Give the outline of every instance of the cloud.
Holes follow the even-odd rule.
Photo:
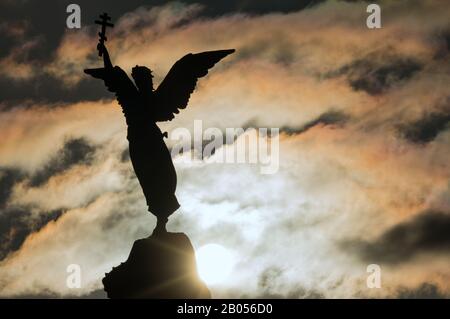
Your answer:
[[[416,216],[411,220],[399,223],[388,229],[375,240],[371,242],[363,243],[346,243],[349,247],[355,245],[361,257],[368,262],[379,263],[399,263],[407,261],[419,254],[428,253],[428,254],[439,253],[448,253],[450,246],[450,214],[437,211],[427,211]]]
[[[0,208],[4,208],[5,207],[10,196],[14,186],[16,182],[20,181],[23,177],[23,173],[22,175],[19,170],[13,169],[1,168],[0,171]]]
[[[33,77],[35,72],[33,65],[24,61],[28,58],[26,57],[31,49],[37,45],[39,41],[38,39],[33,39],[23,43],[12,50],[9,55],[0,60],[0,66],[2,69],[3,77],[7,77],[14,80],[21,80],[28,79]]]
[[[379,94],[388,89],[395,84],[408,79],[421,69],[420,63],[410,59],[386,58],[390,61],[385,65],[374,65],[370,58],[365,59],[367,60],[357,61],[349,68],[352,70],[349,81],[352,88],[356,90],[362,90],[373,95]]]
[[[83,272],[83,289],[77,291],[77,295],[87,294],[100,288],[100,283],[96,278],[100,279],[104,272],[110,270],[112,266],[125,258],[131,247],[132,239],[148,234],[151,225],[147,216],[138,213],[137,209],[125,211],[113,207],[119,203],[123,207],[125,197],[112,194],[106,194],[85,207],[67,211],[55,222],[48,223],[38,232],[27,237],[20,250],[10,255],[0,263],[0,271],[2,275],[1,288],[1,296],[37,295],[41,294],[48,295],[52,294],[63,295],[73,295],[73,291],[68,291],[64,281],[67,275],[66,269],[69,264],[75,263],[80,265]],[[26,271],[27,275],[19,278],[16,271],[23,274],[25,266],[33,271]],[[121,251],[117,257],[111,259],[111,251]],[[93,243],[100,243],[102,241],[103,245],[94,248]],[[117,238],[114,234],[118,230],[122,238]],[[51,265],[52,271],[49,271],[49,260],[52,260]],[[79,229],[84,229],[82,237]],[[124,221],[117,217],[123,215]],[[130,221],[135,225],[130,228]],[[141,212],[146,210],[141,208]],[[134,218],[138,219],[132,222]]]
[[[77,102],[87,100],[95,100],[104,96],[100,94],[100,86],[96,81],[86,80],[78,86],[70,86],[69,90],[67,83],[73,83],[73,76],[84,67],[75,63],[74,56],[94,50],[90,45],[79,46],[79,37],[86,37],[84,33],[77,30],[68,30],[65,26],[67,15],[65,8],[72,2],[68,1],[49,0],[44,3],[39,3],[31,1],[2,1],[0,13],[0,34],[5,35],[0,38],[1,49],[0,56],[0,64],[2,68],[2,79],[0,79],[0,100],[6,103],[22,101],[29,99],[44,102]],[[182,3],[178,2],[167,3],[163,0],[154,0],[150,1],[136,0],[117,3],[103,0],[94,2],[85,0],[81,0],[76,3],[82,8],[82,25],[92,37],[98,37],[94,21],[98,14],[108,8],[108,13],[116,20],[127,12],[135,12],[128,15],[127,20],[137,18],[135,22],[140,21],[145,24],[135,24],[136,28],[141,28],[153,20],[141,13],[150,12],[142,7],[162,7],[167,14],[159,20],[160,25],[170,25],[167,21],[178,21],[185,12],[185,4],[189,4],[202,17],[215,17],[234,12],[240,12],[249,14],[264,13],[273,11],[284,12],[296,11],[319,2],[307,0],[298,1],[282,0],[265,5],[258,1],[247,1],[243,3],[238,0],[228,1],[187,0]],[[39,43],[29,50],[27,56],[18,63],[13,59],[18,52],[24,52],[22,48],[23,44],[32,41],[39,36]],[[71,54],[58,61],[53,61],[54,55],[74,45],[74,50],[67,51]],[[69,39],[78,41],[66,42],[65,46],[60,46],[61,42]],[[175,14],[171,14],[171,7],[175,10]],[[38,12],[45,12],[44,16]],[[97,89],[90,89],[93,85]],[[204,9],[199,11],[199,6]],[[154,23],[151,29],[155,29]],[[140,19],[140,15],[145,19]]]
[[[342,112],[330,110],[322,114],[315,119],[308,122],[301,127],[297,129],[293,128],[282,128],[279,130],[288,134],[300,134],[305,132],[313,127],[317,125],[342,125],[348,120],[348,116],[347,116]]]
[[[420,144],[427,143],[435,139],[437,135],[448,128],[448,123],[450,123],[450,105],[447,100],[447,105],[443,107],[439,110],[424,114],[423,117],[411,123],[400,126],[400,131],[405,138],[414,143],[418,143]]]
[[[450,30],[445,30],[440,32],[436,35],[437,47],[435,55],[435,58],[440,59],[445,59],[448,55],[450,51]]]
[[[0,176],[0,184],[1,188],[0,199],[0,207],[1,211],[0,216],[1,225],[0,234],[0,240],[2,248],[0,252],[0,260],[19,248],[28,235],[39,230],[49,222],[56,220],[64,213],[64,208],[69,206],[64,204],[51,207],[47,209],[35,205],[32,201],[26,202],[26,195],[20,195],[21,201],[16,201],[18,189],[27,188],[29,193],[44,185],[45,192],[50,191],[45,187],[51,178],[63,174],[76,165],[92,165],[94,148],[87,143],[82,139],[73,139],[66,142],[63,148],[41,169],[33,174],[28,174],[16,169],[2,169]],[[48,201],[51,199],[47,196],[39,200]]]
[[[122,115],[119,109],[112,107],[110,102],[98,101],[66,105],[62,104],[33,104],[29,102],[27,106],[16,107],[3,111],[0,120],[0,129],[3,139],[0,149],[0,165],[4,167],[15,167],[28,172],[34,172],[42,168],[50,158],[56,156],[56,154],[68,140],[73,139],[84,138],[88,143],[99,144],[108,140],[116,134],[122,134],[125,130],[125,125],[122,121]],[[126,139],[122,139],[121,145],[119,141],[118,147],[124,147]]]
[[[32,208],[28,207],[16,207],[14,208],[10,208],[3,210],[0,216],[0,220],[1,224],[0,229],[0,241],[1,245],[0,254],[0,260],[4,259],[9,254],[19,249],[27,237],[31,234],[38,231],[50,222],[58,219],[64,212],[60,209],[38,213],[34,212]]]
[[[29,182],[31,187],[36,187],[41,185],[48,181],[49,178],[68,169],[73,166],[79,164],[90,165],[93,159],[94,147],[90,145],[82,138],[78,138],[76,139],[72,139],[66,142],[62,149],[58,151],[54,157],[47,163],[45,167],[36,172],[31,178]]]
[[[406,287],[399,288],[397,293],[396,298],[405,299],[448,299],[449,295],[441,291],[438,286],[432,283],[424,283],[419,286],[415,288],[404,288]]]

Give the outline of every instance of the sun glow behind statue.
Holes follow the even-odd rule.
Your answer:
[[[236,262],[236,257],[231,251],[220,245],[216,244],[208,244],[198,249],[196,253],[197,267],[199,275],[207,284],[219,284],[225,281],[229,276]]]

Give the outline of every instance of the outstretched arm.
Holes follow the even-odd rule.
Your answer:
[[[105,69],[111,69],[113,68],[108,51],[104,43],[100,42],[98,45],[98,50],[102,52],[103,59],[104,61],[104,65]]]

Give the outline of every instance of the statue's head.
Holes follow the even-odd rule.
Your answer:
[[[136,85],[141,92],[144,92],[149,90],[152,91],[153,89],[153,78],[152,71],[148,68],[144,66],[140,66],[136,65],[136,66],[132,68],[132,72],[131,74],[133,78]]]

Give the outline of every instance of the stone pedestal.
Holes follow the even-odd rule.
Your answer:
[[[135,241],[127,261],[115,268],[103,278],[104,289],[109,298],[142,298],[181,299],[210,298],[211,296],[208,288],[198,277],[194,250],[188,237],[183,233],[165,233],[155,234],[147,238]]]

